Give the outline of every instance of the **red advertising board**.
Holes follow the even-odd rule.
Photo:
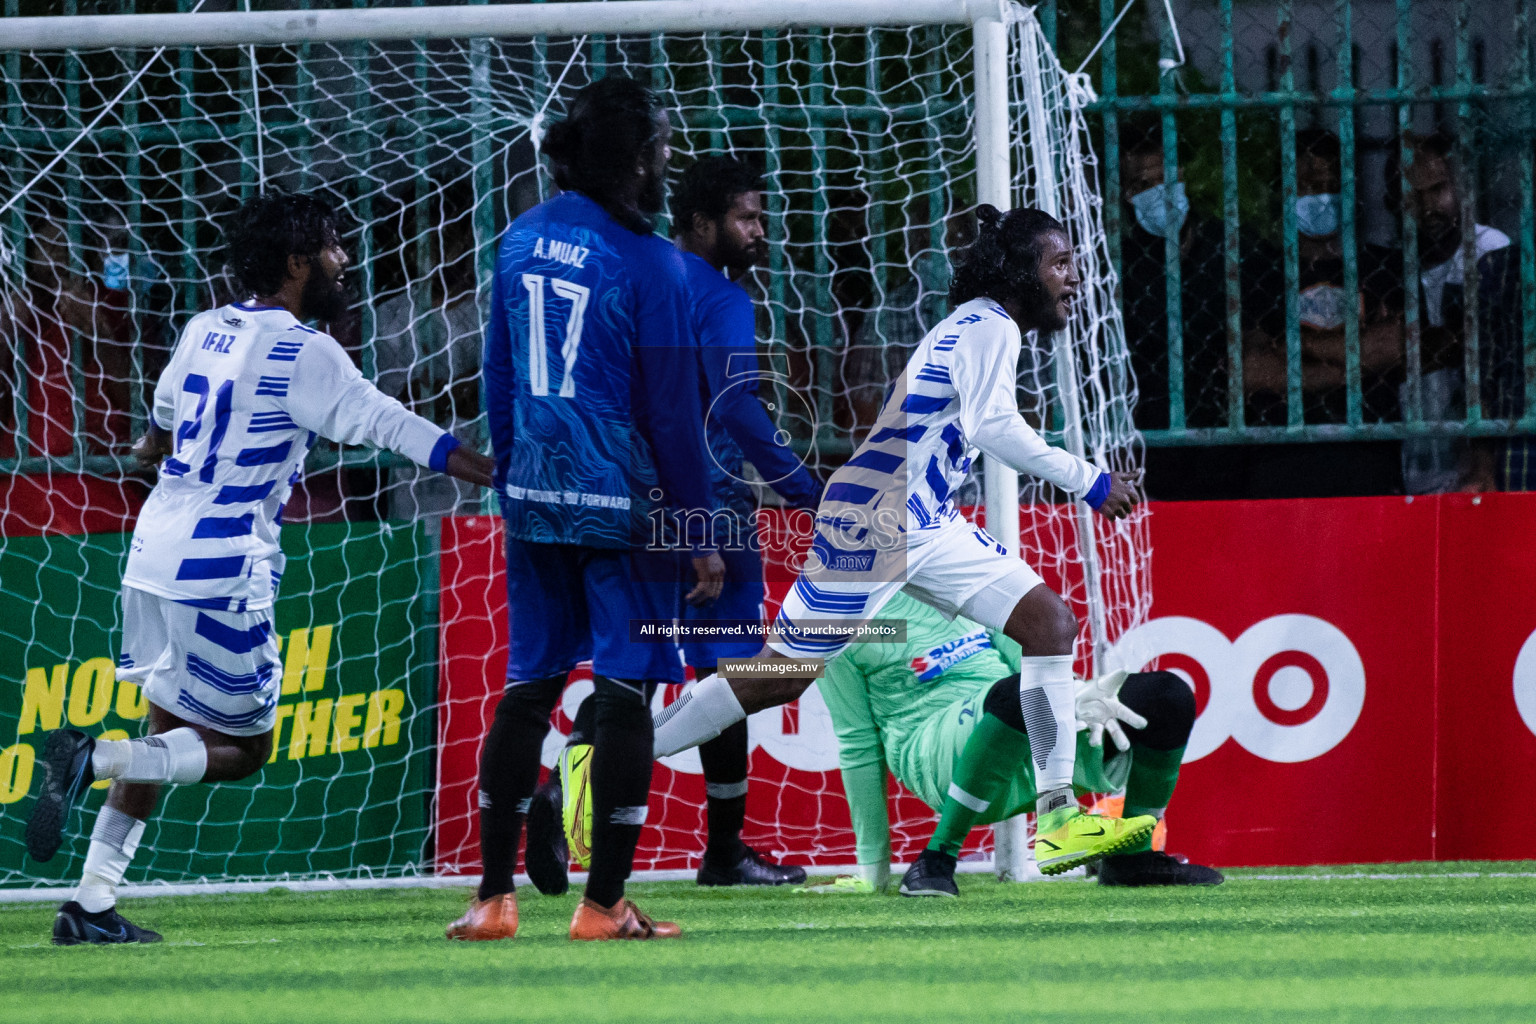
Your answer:
[[[1490,797],[1506,787],[1520,793],[1536,774],[1536,494],[1497,494],[1477,497],[1458,495],[1440,499],[1441,528],[1435,585],[1437,593],[1436,725],[1435,856],[1442,859],[1528,859],[1536,856],[1536,820],[1525,814],[1500,815],[1492,828],[1488,811],[1500,808]]]
[[[1152,509],[1153,607],[1151,620],[1117,644],[1134,670],[1150,655],[1194,681],[1199,717],[1168,817],[1171,848],[1207,863],[1225,865],[1338,863],[1432,858],[1435,702],[1435,573],[1437,502],[1385,498],[1330,500],[1173,503]],[[1369,807],[1370,827],[1341,826]]]
[[[1492,831],[1480,823],[1488,786],[1529,778],[1536,765],[1536,545],[1536,495],[1459,496],[1158,504],[1151,514],[1154,607],[1147,622],[1119,639],[1109,657],[1131,669],[1154,665],[1180,672],[1194,687],[1200,712],[1169,815],[1170,850],[1226,866],[1531,857],[1536,850],[1536,825],[1505,819]],[[475,871],[474,780],[479,744],[501,690],[506,631],[499,523],[484,516],[444,522],[442,571],[443,661],[437,844],[440,871]],[[796,705],[755,716],[748,841],[817,864],[847,863],[853,852],[826,713],[813,690]],[[637,867],[690,867],[702,848],[702,784],[695,755],[684,754],[657,768],[651,815]],[[911,855],[926,836],[932,817],[916,799],[896,794],[897,857]],[[775,601],[787,586],[787,573],[769,566],[770,591]],[[571,710],[589,686],[575,677],[564,707]],[[553,731],[545,753],[550,762],[560,735]]]

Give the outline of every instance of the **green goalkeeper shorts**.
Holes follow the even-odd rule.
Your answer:
[[[935,810],[940,809],[964,747],[982,714],[986,689],[936,712],[927,723],[907,734],[901,748],[894,752],[894,772],[904,786]],[[1106,734],[1106,747],[1093,747],[1088,743],[1086,730],[1078,733],[1073,785],[1079,793],[1115,793],[1124,788],[1130,769],[1130,754],[1119,752]],[[1032,762],[1027,757],[1019,766],[1006,800],[992,805],[1002,812],[989,812],[979,823],[991,823],[1034,810],[1036,795]]]

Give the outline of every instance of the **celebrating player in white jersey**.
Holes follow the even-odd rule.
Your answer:
[[[73,729],[56,730],[46,740],[44,789],[27,825],[26,843],[33,858],[46,862],[58,850],[69,809],[81,791],[98,778],[114,782],[94,825],[79,889],[56,915],[54,944],[153,942],[161,938],[116,913],[116,893],[164,784],[239,780],[257,772],[269,757],[281,672],[272,609],[285,561],[278,542],[283,507],[316,437],[393,449],[424,466],[488,486],[493,462],[372,387],[333,338],[304,325],[304,321],[331,322],[346,309],[342,278],[349,261],[339,241],[337,214],[322,198],[274,193],[246,202],[227,225],[229,268],[249,299],[199,314],[188,323],[155,390],[150,433],[137,448],[142,459],[160,462],[159,478],[136,523],[122,587],[124,631],[117,678],[140,685],[149,704],[147,738],[99,741]]]
[[[1071,788],[1074,767],[1073,648],[1079,623],[1066,605],[1031,568],[957,513],[951,502],[979,450],[1007,467],[1044,479],[1115,520],[1128,514],[1137,500],[1127,474],[1107,472],[1046,442],[1020,416],[1014,395],[1024,330],[1052,331],[1065,328],[1079,281],[1067,230],[1050,215],[1029,208],[1004,214],[983,204],[977,240],[958,260],[950,296],[955,311],[925,336],[887,399],[867,440],[830,480],[818,511],[811,557],[787,597],[753,674],[708,677],[657,717],[656,753],[664,756],[709,739],[749,713],[796,699],[816,674],[799,672],[787,661],[834,658],[900,589],[950,616],[959,613],[1013,639],[1022,649],[1019,696],[1039,793],[1036,857],[1042,871],[1053,874],[1090,861],[1156,825],[1154,818],[1106,819],[1080,813]]]

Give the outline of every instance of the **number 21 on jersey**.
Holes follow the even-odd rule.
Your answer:
[[[228,428],[232,406],[233,381],[224,381],[214,392],[214,419],[206,457],[199,471],[200,482],[212,484],[216,469],[218,454]],[[175,445],[176,453],[180,452],[184,442],[198,439],[211,389],[209,378],[201,374],[189,373],[184,381],[182,390],[197,397],[197,403],[191,419],[181,422],[176,430]]]
[[[575,396],[574,369],[580,344],[585,309],[590,297],[590,288],[562,279],[538,274],[524,273],[521,278],[530,300],[529,315],[530,333],[529,346],[530,388],[534,396],[550,395],[549,384],[545,289],[546,280],[554,295],[570,302],[571,306],[565,327],[565,335],[561,350],[563,373],[558,392],[558,397],[571,398]]]

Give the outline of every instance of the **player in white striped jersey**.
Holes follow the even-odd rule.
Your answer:
[[[237,780],[252,775],[269,757],[281,671],[271,613],[285,560],[278,543],[283,508],[316,437],[393,449],[419,464],[488,486],[493,462],[372,387],[333,338],[302,321],[332,322],[346,309],[342,279],[349,260],[340,243],[336,212],[312,195],[259,196],[242,206],[226,227],[230,269],[250,298],[192,317],[155,389],[149,434],[136,449],[146,463],[160,462],[159,478],[136,523],[122,589],[124,631],[117,678],[139,684],[150,705],[147,738],[98,741],[74,729],[57,730],[47,738],[43,792],[27,825],[27,849],[36,860],[50,860],[61,842],[64,821],[76,796],[96,778],[114,782],[94,826],[80,887],[55,918],[55,944],[159,941],[157,934],[132,924],[115,912],[116,892],[164,784]]]
[[[1127,515],[1137,500],[1128,475],[1103,470],[1063,450],[1050,447],[1021,417],[1014,397],[1023,330],[1054,331],[1065,327],[1079,283],[1069,239],[1061,223],[1039,210],[1000,211],[982,205],[977,240],[959,259],[950,296],[955,311],[924,337],[888,397],[867,439],[850,460],[831,477],[818,510],[811,556],[781,608],[756,674],[706,678],[657,718],[656,752],[664,756],[706,740],[746,714],[796,699],[812,682],[813,674],[798,674],[785,661],[836,658],[860,626],[901,589],[951,617],[959,613],[1011,638],[1023,648],[1020,699],[1040,792],[1036,855],[1043,871],[1054,874],[1099,856],[1126,828],[1151,830],[1154,819],[1129,824],[1082,820],[1071,787],[1074,763],[1073,648],[1079,625],[1070,610],[1033,570],[956,511],[951,500],[980,450],[1002,464],[1052,483],[1113,519]]]

